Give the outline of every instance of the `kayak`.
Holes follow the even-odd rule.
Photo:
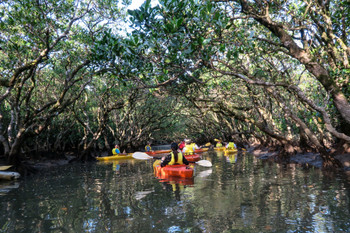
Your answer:
[[[195,162],[200,160],[201,159],[199,154],[193,154],[191,155],[185,155],[185,159],[186,158],[188,162]]]
[[[238,152],[237,151],[237,149],[227,149],[227,148],[224,150],[225,154],[234,153]]]
[[[146,153],[148,155],[155,155],[157,154],[153,151],[145,151],[147,152],[143,152]]]
[[[215,147],[214,150],[225,150],[227,148],[223,147]]]
[[[158,150],[156,151],[144,152],[149,155],[164,154],[169,153],[172,151],[170,150]],[[200,148],[202,149],[197,149],[196,148],[195,153],[199,153],[208,151],[210,149],[208,148]]]
[[[133,153],[128,153],[130,154],[115,155],[111,156],[97,157],[95,158],[100,161],[116,160],[129,159],[133,159],[132,154]]]
[[[209,148],[199,148],[201,149],[197,149],[196,148],[195,153],[198,153],[205,152],[209,150]]]
[[[160,164],[154,164],[154,171],[156,176],[162,179],[169,177],[176,177],[189,178],[193,177],[193,174],[194,170],[190,166],[182,164],[183,165],[166,165],[165,167],[161,167]]]
[[[170,150],[158,150],[156,151],[144,152],[149,155],[162,154],[169,153],[172,151]]]

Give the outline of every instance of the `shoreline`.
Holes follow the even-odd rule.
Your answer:
[[[246,152],[250,153],[254,156],[259,159],[266,160],[270,160],[276,163],[298,164],[307,167],[305,168],[312,167],[322,169],[322,160],[318,153],[308,152],[302,153],[298,153],[289,157],[289,158],[283,161],[278,158],[279,151],[272,151],[268,148],[257,145],[252,145],[246,148]],[[72,153],[67,152],[62,158],[53,159],[51,158],[43,158],[23,161],[23,165],[30,169],[34,169],[34,172],[40,172],[50,168],[65,165],[70,163],[75,160],[76,156]],[[350,171],[350,153],[343,153],[334,157],[342,163],[343,167],[342,171]],[[2,158],[0,158],[0,165],[7,165],[5,160]],[[8,170],[9,172],[17,170],[13,168]],[[24,176],[29,175],[25,171]],[[101,154],[109,154],[107,153],[101,152]]]
[[[315,167],[321,169],[322,169],[322,163],[323,163],[322,159],[319,154],[319,153],[310,152],[307,152],[303,153],[298,153],[289,157],[285,162],[288,163],[292,163],[297,164],[304,165],[307,167]],[[272,151],[272,152],[267,148],[261,148],[251,147],[246,151],[249,153],[253,154],[256,158],[260,159],[273,160],[277,163],[276,159],[279,153],[279,151]],[[339,160],[342,163],[344,172],[345,171],[350,171],[350,153],[343,153],[345,154],[340,154],[335,156],[335,158]]]

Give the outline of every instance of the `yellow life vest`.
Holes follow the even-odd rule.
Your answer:
[[[235,145],[234,142],[229,142],[228,147],[226,148],[231,149],[235,149]]]
[[[113,148],[112,150],[112,154],[115,155],[116,155],[120,154],[120,150],[117,148]]]
[[[175,161],[175,157],[173,152],[169,153],[171,154],[171,161],[167,164],[170,165],[179,164],[183,164],[183,156],[181,152],[178,152],[178,158],[176,163]]]
[[[186,148],[185,153],[185,155],[189,155],[194,154],[193,146],[191,145],[186,145],[185,148]]]
[[[219,141],[216,145],[216,147],[222,147],[222,143],[220,142]]]

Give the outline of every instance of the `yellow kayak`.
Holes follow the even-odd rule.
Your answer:
[[[215,147],[214,150],[219,150],[219,151],[227,149],[224,147]]]
[[[196,150],[193,152],[198,153],[205,152],[209,150],[209,148],[202,148],[198,149],[194,149]]]
[[[129,159],[133,159],[132,154],[133,153],[130,153],[128,154],[115,155],[111,156],[97,157],[95,158],[100,161],[116,160]]]
[[[237,152],[237,149],[229,149],[225,148],[224,152],[226,153],[224,154],[235,153]]]

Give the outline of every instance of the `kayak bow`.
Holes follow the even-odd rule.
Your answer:
[[[96,157],[97,160],[101,161],[116,160],[129,159],[133,159],[132,154],[131,152],[130,154],[118,155],[108,156],[100,157]]]
[[[163,167],[162,167],[159,165],[154,166],[155,175],[158,177],[165,178],[170,177],[174,177],[189,178],[193,177],[193,173],[194,169],[187,165],[182,164],[184,165],[167,165]]]

